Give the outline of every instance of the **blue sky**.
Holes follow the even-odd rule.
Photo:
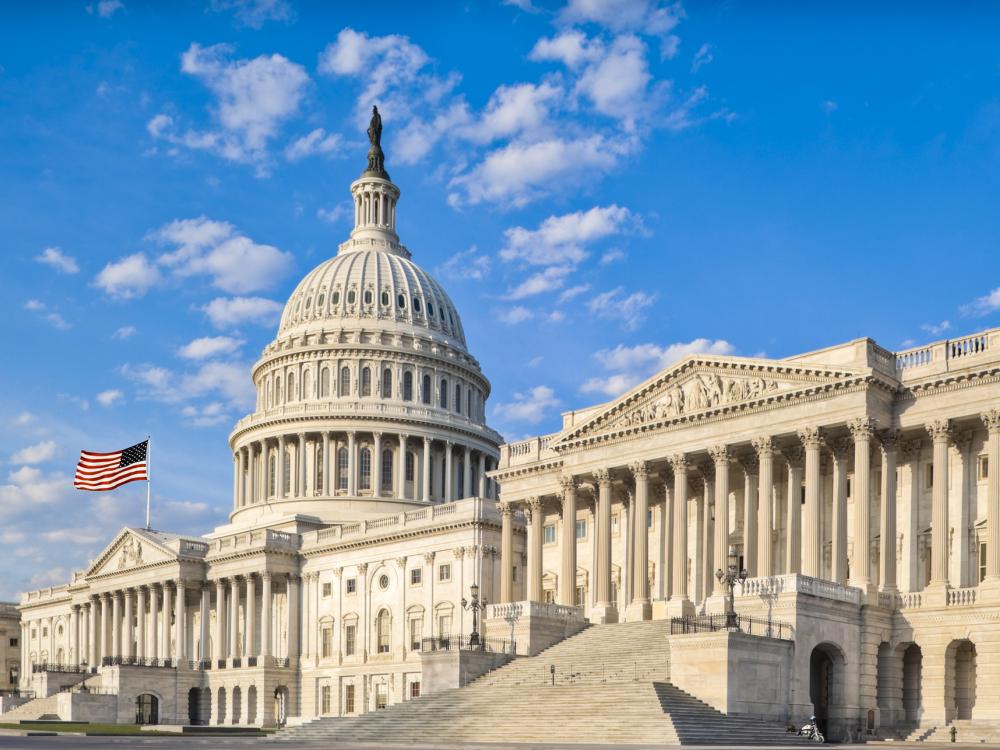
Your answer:
[[[365,166],[367,113],[375,102],[384,113],[387,168],[402,191],[398,228],[415,259],[444,282],[462,314],[470,346],[493,385],[488,419],[510,439],[558,429],[560,411],[606,400],[690,351],[781,357],[868,334],[892,350],[1000,324],[997,250],[1000,143],[1000,10],[993,4],[880,3],[683,3],[611,0],[325,4],[280,0],[209,0],[163,4],[98,0],[0,10],[0,226],[3,230],[0,308],[7,324],[0,408],[0,538],[8,563],[0,597],[68,579],[124,524],[142,524],[145,488],[135,485],[102,496],[74,492],[70,479],[78,449],[113,450],[153,434],[154,526],[200,533],[225,520],[230,501],[229,428],[253,404],[248,369],[274,332],[277,312],[301,275],[332,254],[349,231],[349,184]]]

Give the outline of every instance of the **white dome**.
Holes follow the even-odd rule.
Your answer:
[[[465,351],[466,343],[459,315],[442,286],[425,271],[403,255],[375,248],[359,249],[360,242],[355,240],[338,255],[322,263],[304,277],[288,300],[281,318],[278,337],[296,336],[336,328],[359,328],[430,336]]]

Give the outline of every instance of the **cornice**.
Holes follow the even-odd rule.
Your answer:
[[[927,378],[921,381],[906,383],[900,387],[899,400],[903,402],[915,402],[923,395],[933,395],[937,393],[946,393],[987,384],[1000,383],[1000,364],[976,371],[970,371],[951,373],[941,373]]]

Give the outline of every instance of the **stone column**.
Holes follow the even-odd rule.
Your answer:
[[[70,646],[67,661],[68,664],[79,664],[81,660],[79,656],[79,633],[78,629],[80,620],[79,615],[80,606],[75,604],[71,606],[69,624]]]
[[[381,444],[382,432],[373,432],[373,453],[371,465],[372,476],[371,481],[371,485],[374,497],[380,497],[381,488],[381,452],[382,454]]]
[[[408,436],[405,434],[399,434],[399,453],[397,459],[397,463],[396,486],[394,490],[394,495],[401,499],[406,499],[406,464],[407,442]]]
[[[246,643],[245,652],[248,657],[252,658],[258,656],[258,651],[256,647],[256,577],[251,573],[246,575],[246,604],[244,612],[245,620],[245,635]]]
[[[179,663],[187,661],[189,657],[187,645],[186,600],[186,585],[185,581],[178,579],[176,583],[175,609],[176,645],[176,657]]]
[[[723,445],[718,445],[709,450],[713,460],[715,471],[715,520],[714,549],[715,566],[723,570],[728,565],[729,547],[729,479],[730,457],[727,447]],[[725,588],[711,569],[707,571],[714,581],[713,596],[725,597]]]
[[[672,472],[664,471],[659,475],[664,484],[663,490],[664,496],[660,528],[661,535],[659,549],[660,578],[661,582],[659,597],[665,600],[669,600],[671,596],[673,583],[673,563],[672,554],[674,519],[673,478]]]
[[[296,484],[297,485],[295,495],[302,498],[307,497],[307,464],[306,447],[307,443],[305,433],[298,433],[298,440],[296,450],[296,465],[298,469]]]
[[[323,449],[322,458],[323,475],[322,492],[323,496],[327,497],[331,496],[331,459],[330,455],[331,443],[330,433],[327,431],[322,432]]]
[[[591,616],[592,621],[599,623],[612,623],[617,621],[617,609],[611,595],[611,480],[608,469],[599,469],[593,473],[598,485],[597,516],[597,562],[596,577],[597,601],[595,609]]]
[[[559,479],[562,492],[562,526],[560,583],[558,595],[559,604],[567,606],[575,606],[575,592],[577,557],[576,524],[576,482],[573,476],[563,476]]]
[[[348,495],[353,497],[357,495],[356,449],[356,433],[353,431],[348,432]]]
[[[199,633],[199,647],[197,656],[199,661],[204,662],[210,662],[213,656],[209,647],[211,642],[210,633],[211,593],[211,587],[208,581],[204,581],[201,586],[201,591],[199,617],[200,622]]]
[[[121,604],[121,598],[119,592],[112,592],[112,603],[111,632],[112,641],[111,654],[114,657],[122,657],[121,638],[122,631]],[[50,653],[50,660],[54,660],[54,655]]]
[[[649,468],[647,463],[640,461],[632,464],[631,469],[635,481],[634,526],[633,554],[634,560],[632,601],[627,609],[627,620],[650,620],[652,615],[648,575],[649,562],[647,517],[649,508]]]
[[[237,507],[244,507],[245,503],[245,494],[246,486],[245,482],[246,464],[246,459],[243,447],[237,449],[238,476],[237,485]]]
[[[126,659],[131,659],[134,655],[133,651],[134,635],[133,619],[134,613],[134,590],[130,588],[123,591],[124,601],[124,618],[122,630],[123,647],[122,654]]]
[[[931,585],[947,586],[949,582],[948,527],[948,454],[951,431],[950,420],[945,419],[933,421],[926,426],[933,442],[932,533],[932,558]]]
[[[215,611],[216,615],[215,624],[215,632],[213,640],[213,658],[215,662],[213,669],[218,667],[219,663],[223,661],[226,655],[225,646],[225,631],[224,627],[226,610],[225,605],[225,580],[220,578],[216,580],[216,598]]]
[[[752,444],[759,460],[759,484],[758,503],[757,576],[762,577],[774,576],[772,531],[773,525],[773,497],[774,487],[773,476],[775,447],[771,437],[761,437],[753,440]]]
[[[88,662],[89,666],[94,667],[99,666],[99,654],[98,645],[99,631],[97,618],[99,601],[98,597],[91,597],[89,604],[89,625]],[[26,665],[26,660],[22,662]]]
[[[462,498],[472,497],[472,481],[471,458],[471,451],[469,446],[465,446],[463,460],[463,489]]]
[[[444,489],[444,498],[446,502],[451,502],[454,498],[454,475],[452,462],[453,460],[453,451],[454,443],[450,441],[446,441]]]
[[[423,454],[422,489],[422,500],[425,502],[431,502],[431,440],[428,436],[423,438],[424,446]]]
[[[831,572],[832,580],[842,585],[847,583],[848,558],[847,549],[847,487],[848,463],[852,442],[850,438],[841,438],[832,445],[833,463],[833,481],[834,503],[832,510],[832,524],[831,537],[832,541]]]
[[[672,584],[671,597],[668,603],[668,614],[673,617],[693,615],[694,609],[688,595],[688,512],[687,508],[688,460],[684,454],[675,454],[670,460],[674,476],[673,506],[674,510],[672,557]]]
[[[821,527],[822,513],[820,501],[821,493],[820,451],[823,444],[823,440],[818,429],[813,426],[807,426],[797,433],[805,448],[805,504],[802,522],[802,543],[801,570],[804,575],[820,578],[822,570],[822,550]]]
[[[268,659],[272,654],[272,574],[266,571],[262,575],[262,606],[261,629],[261,653],[262,661],[258,666],[267,666]]]
[[[982,420],[988,431],[987,445],[987,484],[988,488],[986,518],[986,534],[987,562],[986,579],[989,588],[1000,588],[1000,409],[992,409],[981,416]]]
[[[253,466],[253,447],[252,443],[245,446],[243,450],[246,454],[245,459],[245,478],[244,505],[249,505],[253,503],[254,485],[253,481],[254,477]]]
[[[758,535],[758,501],[759,461],[756,454],[744,454],[739,458],[740,465],[744,473],[744,518],[743,529],[744,551],[744,564],[748,577],[753,578],[757,576],[758,555],[757,551]]]
[[[528,590],[528,601],[542,602],[543,525],[543,503],[539,497],[530,497],[527,502],[527,511],[530,521],[530,542],[528,560],[529,567]]]
[[[303,625],[302,630],[302,636],[301,653],[303,657],[310,657],[313,653],[313,641],[312,634],[313,628],[309,625],[317,619],[315,612],[312,609],[313,604],[312,595],[312,584],[315,574],[311,573],[306,573],[302,575],[302,621]]]
[[[875,420],[868,418],[861,418],[850,421],[848,425],[854,439],[854,468],[852,492],[854,503],[854,515],[853,556],[851,562],[851,576],[850,584],[869,592],[871,585],[869,549],[870,551],[870,442],[875,426]]]
[[[300,616],[300,590],[301,580],[299,576],[295,574],[288,576],[288,651],[288,657],[294,666],[300,655],[299,640],[300,628],[299,624]]]
[[[150,618],[149,616],[148,657],[155,659],[159,659],[164,658],[158,643],[160,635],[159,626],[159,596],[156,584],[150,586]]]
[[[136,657],[143,660],[147,657],[146,640],[146,588],[140,585],[137,589],[137,602],[136,606],[137,610],[136,638],[137,644]]]
[[[24,688],[30,684],[32,672],[32,666],[30,658],[30,629],[29,624],[25,621],[20,622],[20,669],[18,687]],[[93,609],[92,605],[89,609]]]
[[[782,451],[787,463],[786,524],[785,573],[801,573],[801,503],[804,449],[800,446],[793,446]]]
[[[513,506],[508,502],[501,501],[498,505],[502,520],[501,537],[501,580],[500,603],[509,603],[513,601],[513,565],[514,561],[513,542]],[[433,617],[432,609],[428,616]],[[433,580],[433,568],[430,576]]]
[[[171,619],[172,607],[171,590],[165,581],[162,586],[163,593],[162,622],[162,631],[161,636],[163,646],[161,650],[161,658],[165,660],[171,660],[174,656],[174,652],[171,646]]]
[[[896,517],[897,489],[896,475],[897,459],[897,447],[900,436],[899,430],[889,429],[881,432],[879,436],[882,450],[880,533],[881,548],[880,553],[880,590],[894,594],[897,590],[896,547],[897,531]]]
[[[478,452],[478,484],[477,493],[479,497],[483,498],[487,497],[486,482],[487,484],[485,454],[481,451]]]
[[[240,657],[239,640],[239,605],[240,601],[239,582],[237,576],[232,576],[229,580],[230,587],[229,594],[229,615],[228,619],[229,637],[228,651],[230,662]]]
[[[277,454],[275,463],[276,469],[276,478],[275,497],[280,499],[285,497],[284,491],[285,483],[285,464],[286,448],[284,435],[279,435],[277,441]]]

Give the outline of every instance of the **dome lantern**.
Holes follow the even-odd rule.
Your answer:
[[[373,107],[372,119],[367,131],[370,143],[367,167],[358,180],[352,183],[351,190],[354,201],[355,226],[350,235],[351,241],[341,247],[340,253],[363,249],[377,249],[409,258],[409,252],[399,244],[399,239],[396,229],[396,206],[400,193],[399,189],[391,180],[384,166],[384,154],[381,147],[382,122],[377,107]]]

